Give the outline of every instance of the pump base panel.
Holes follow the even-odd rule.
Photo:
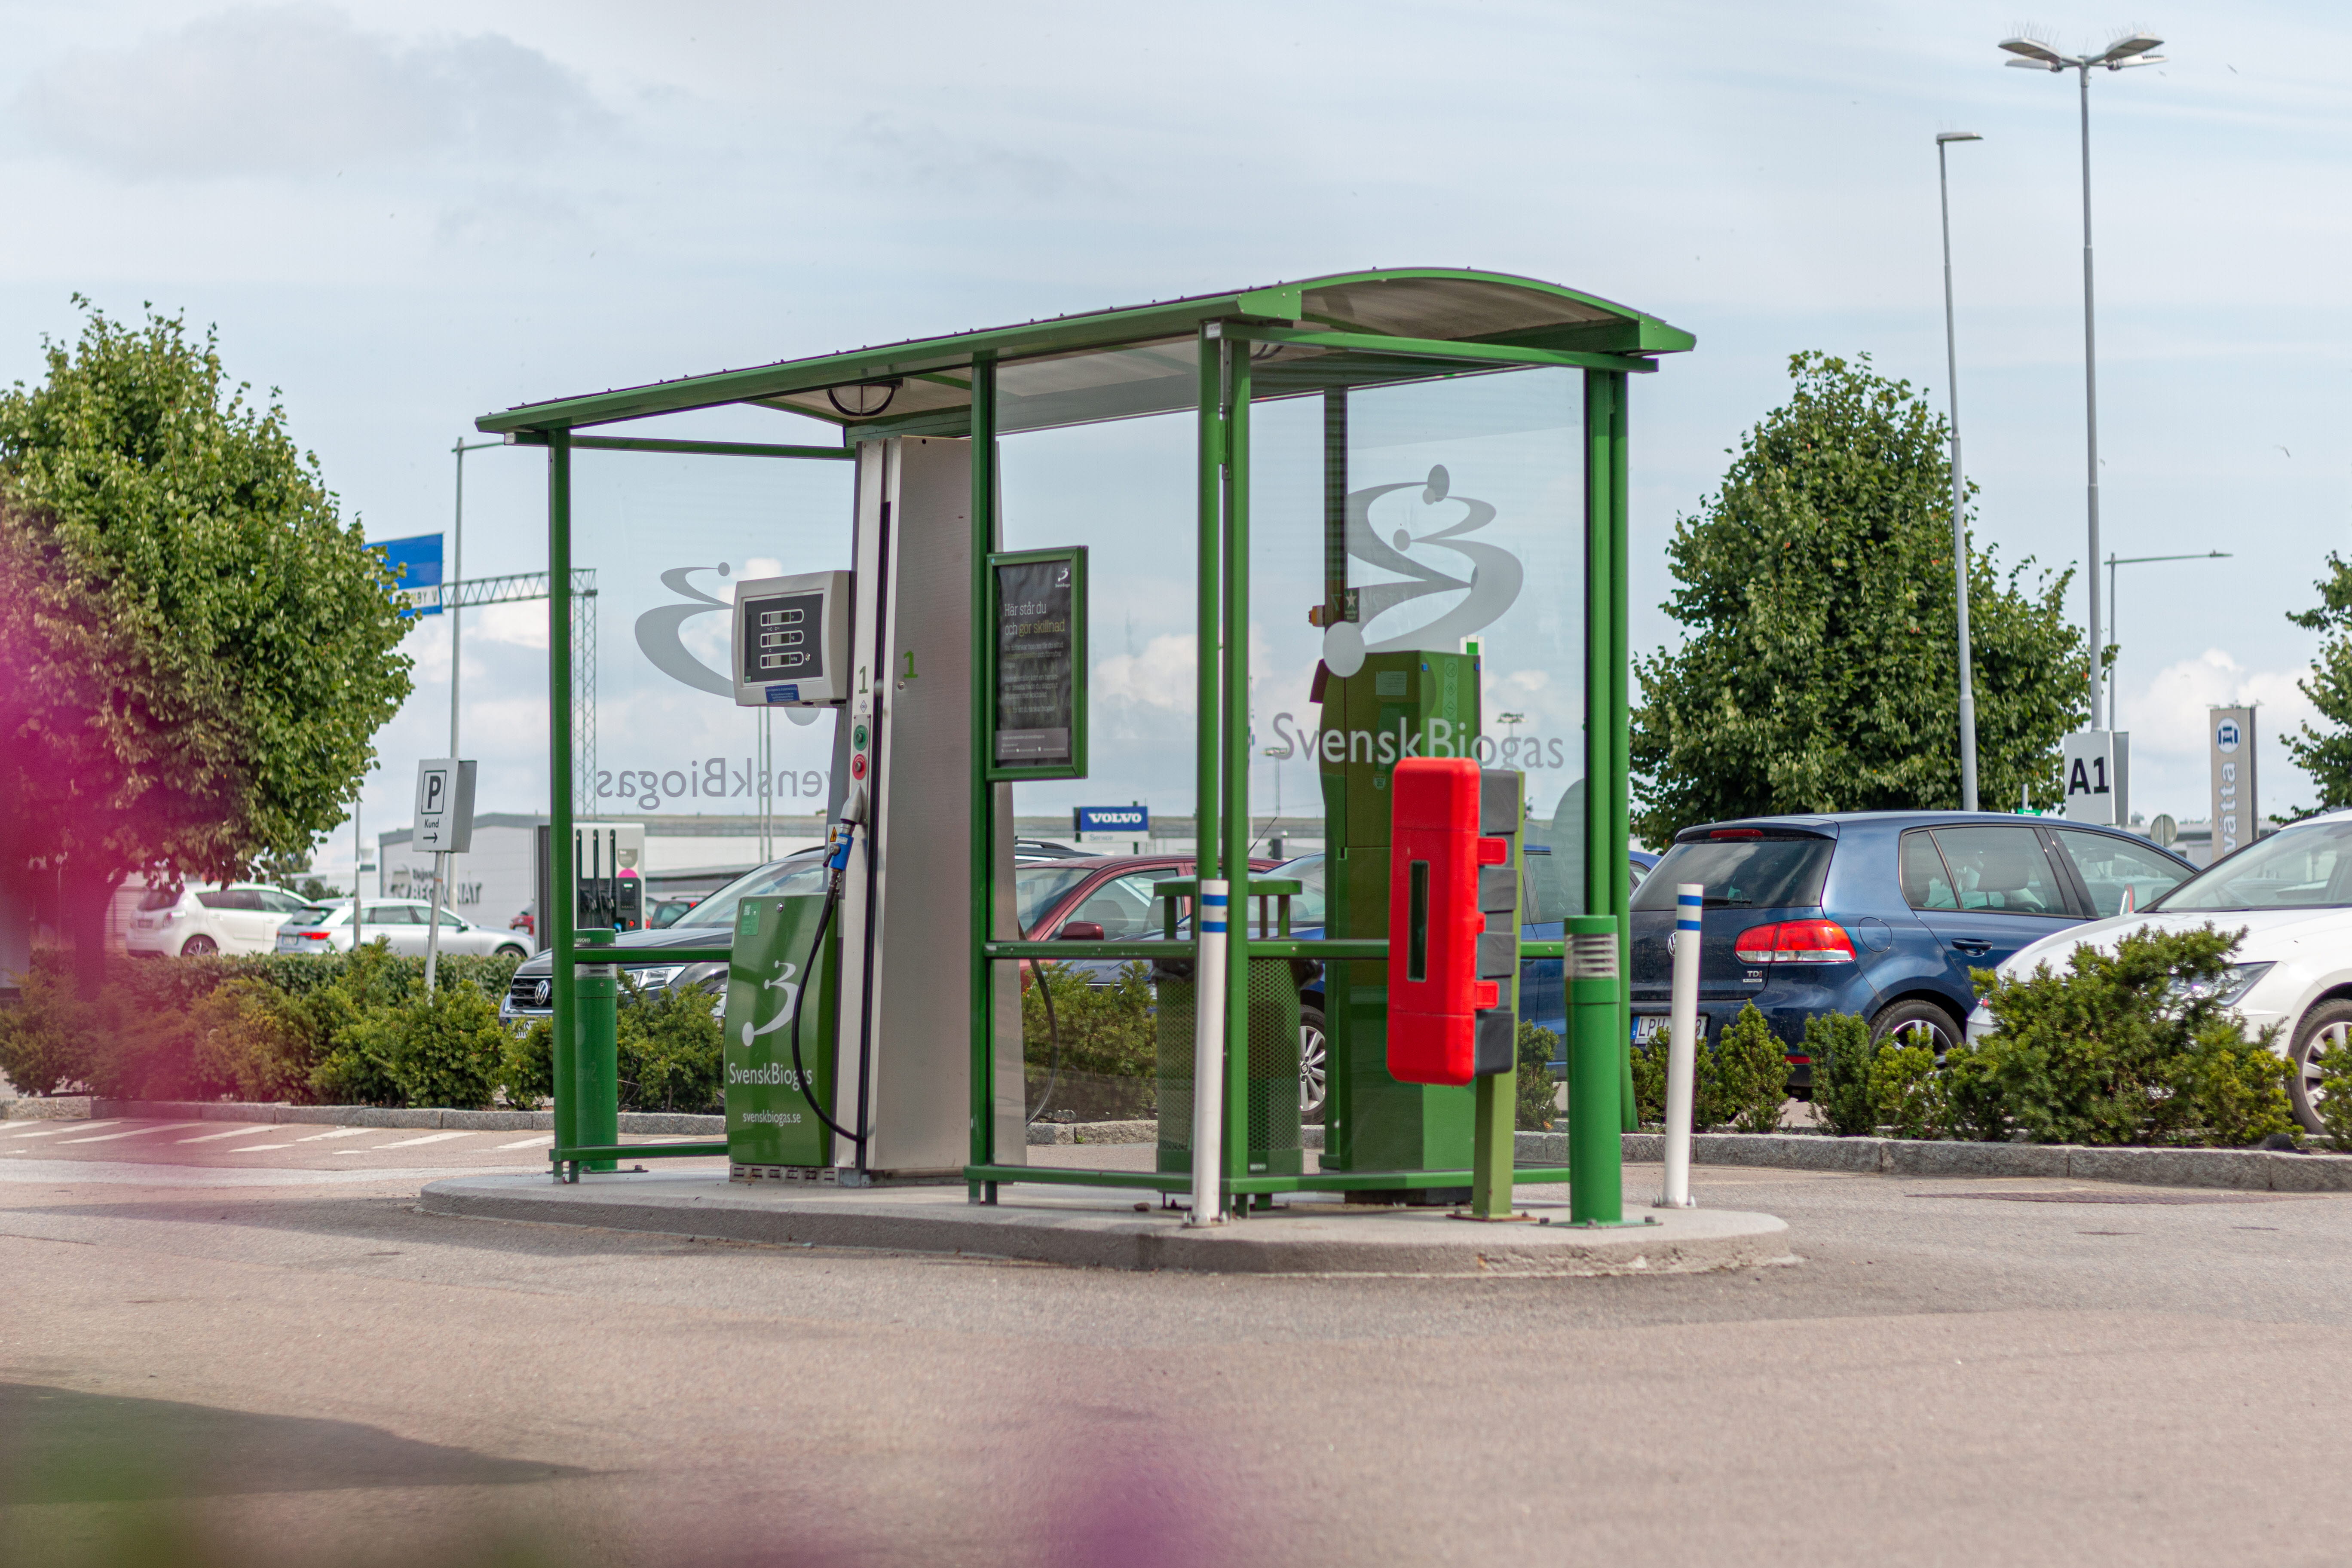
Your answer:
[[[1453,1223],[1444,1208],[1368,1209],[1318,1195],[1215,1227],[1186,1227],[1181,1211],[1156,1207],[1138,1214],[1136,1190],[1066,1187],[1036,1194],[1006,1187],[998,1205],[972,1205],[961,1186],[856,1189],[797,1183],[730,1184],[722,1174],[585,1173],[576,1185],[527,1175],[470,1176],[429,1184],[420,1196],[426,1213],[767,1243],[954,1254],[1086,1267],[1234,1273],[1566,1277],[1707,1271],[1793,1262],[1785,1222],[1768,1215],[1709,1209],[1658,1212],[1658,1224],[1592,1229],[1570,1226],[1564,1194],[1522,1194],[1514,1207],[1553,1223],[1483,1226]]]

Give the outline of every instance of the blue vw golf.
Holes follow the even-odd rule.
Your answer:
[[[2037,939],[2072,924],[2142,908],[2196,872],[2190,864],[2137,834],[2074,823],[1980,812],[1878,812],[1758,817],[1685,828],[1632,898],[1631,994],[1635,1044],[1664,1039],[1668,1019],[1676,886],[1693,882],[1705,887],[1699,1008],[1702,1032],[1711,1041],[1751,1002],[1789,1046],[1795,1086],[1810,1088],[1810,1062],[1798,1047],[1809,1016],[1833,1011],[1868,1017],[1875,1039],[1895,1035],[1940,1051],[1960,1040],[1975,1001],[1969,970],[1991,968]]]

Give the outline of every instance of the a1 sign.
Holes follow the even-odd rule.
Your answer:
[[[2127,826],[2130,820],[2128,806],[2128,732],[2107,731],[2084,731],[2063,736],[2063,816],[2068,819],[2105,826]]]
[[[413,848],[436,853],[461,853],[469,850],[474,812],[477,763],[470,760],[437,759],[419,763],[416,789]]]

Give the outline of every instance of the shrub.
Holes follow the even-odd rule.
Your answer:
[[[1549,1063],[1560,1054],[1561,1037],[1549,1028],[1522,1019],[1517,1024],[1517,1039],[1515,1127],[1520,1131],[1549,1131],[1557,1114],[1555,1083]]]
[[[1822,1014],[1808,1017],[1802,1039],[1803,1051],[1811,1059],[1811,1101],[1817,1120],[1832,1134],[1845,1137],[1872,1135],[1878,1124],[1871,1098],[1869,1079],[1873,1053],[1868,1023],[1857,1015]]]
[[[1076,1111],[1079,1120],[1125,1120],[1151,1116],[1157,1106],[1157,1042],[1150,965],[1138,960],[1123,964],[1108,986],[1093,985],[1086,973],[1057,963],[1030,964],[1022,999],[1025,1069],[1031,1107]],[[1051,987],[1052,1024],[1046,1015],[1046,987]]]
[[[719,1109],[722,1102],[722,1032],[719,1019],[712,1015],[712,993],[698,987],[673,987],[647,994],[625,981],[615,1025],[620,1108],[626,1110],[699,1112]],[[816,1035],[814,1016],[804,1021],[803,1050],[812,1050]]]
[[[1784,1045],[1752,1003],[1746,1005],[1709,1053],[1701,1053],[1703,1061],[1711,1056],[1715,1119],[1728,1121],[1740,1131],[1769,1132],[1777,1130],[1788,1095],[1789,1068]]]
[[[2252,1056],[2270,1056],[2275,1028],[2250,1042],[2216,997],[2242,932],[2223,932],[2210,925],[2174,933],[2145,928],[2121,936],[2112,954],[2084,945],[2074,950],[2062,974],[2044,964],[2016,981],[1979,970],[1977,984],[1998,1028],[1978,1045],[1971,1070],[1999,1100],[2010,1121],[2037,1142],[2105,1144],[2204,1139],[2242,1143],[2289,1128],[2282,1070]]]
[[[1919,1139],[1940,1134],[1945,1121],[1942,1085],[1934,1051],[1927,1045],[1902,1046],[1890,1039],[1881,1042],[1870,1058],[1865,1077],[1864,1096],[1870,1116],[1876,1125],[1887,1127],[1895,1137]]]
[[[310,1011],[287,993],[256,974],[237,974],[225,981],[197,1004],[189,1016],[194,1038],[190,1055],[191,1076],[198,1084],[234,1100],[260,1102],[308,1100],[317,1058],[316,1034]]]
[[[1661,1125],[1664,1121],[1668,1077],[1667,1045],[1660,1037],[1654,1044],[1631,1047],[1631,1065],[1638,1124]]]
[[[532,1019],[525,1028],[509,1035],[500,1074],[509,1103],[520,1109],[536,1109],[553,1096],[553,1030],[551,1019],[544,1016]]]

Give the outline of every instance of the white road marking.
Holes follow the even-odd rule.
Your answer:
[[[119,1118],[95,1121],[70,1121],[51,1125],[38,1130],[17,1132],[12,1136],[26,1139],[54,1136],[68,1132],[84,1131],[99,1127],[119,1125]]]
[[[352,1127],[337,1129],[296,1139],[293,1142],[304,1142],[327,1139],[335,1139],[384,1131],[381,1128]]]
[[[438,1132],[377,1146],[368,1152],[403,1148],[442,1142],[468,1135],[466,1131]]]
[[[500,1152],[537,1147],[551,1146],[553,1139],[551,1133],[497,1146],[495,1152]]]
[[[224,1152],[235,1153],[249,1152],[288,1148],[293,1146],[291,1142],[241,1146],[239,1149]]]
[[[64,1139],[59,1146],[72,1144],[110,1141],[163,1131],[183,1130],[187,1127],[202,1125],[202,1121],[184,1121],[177,1123],[163,1123],[133,1128],[127,1131],[105,1133],[96,1135]]]
[[[270,1128],[267,1125],[247,1127],[176,1141],[180,1144],[198,1143],[249,1136],[270,1136]]]

